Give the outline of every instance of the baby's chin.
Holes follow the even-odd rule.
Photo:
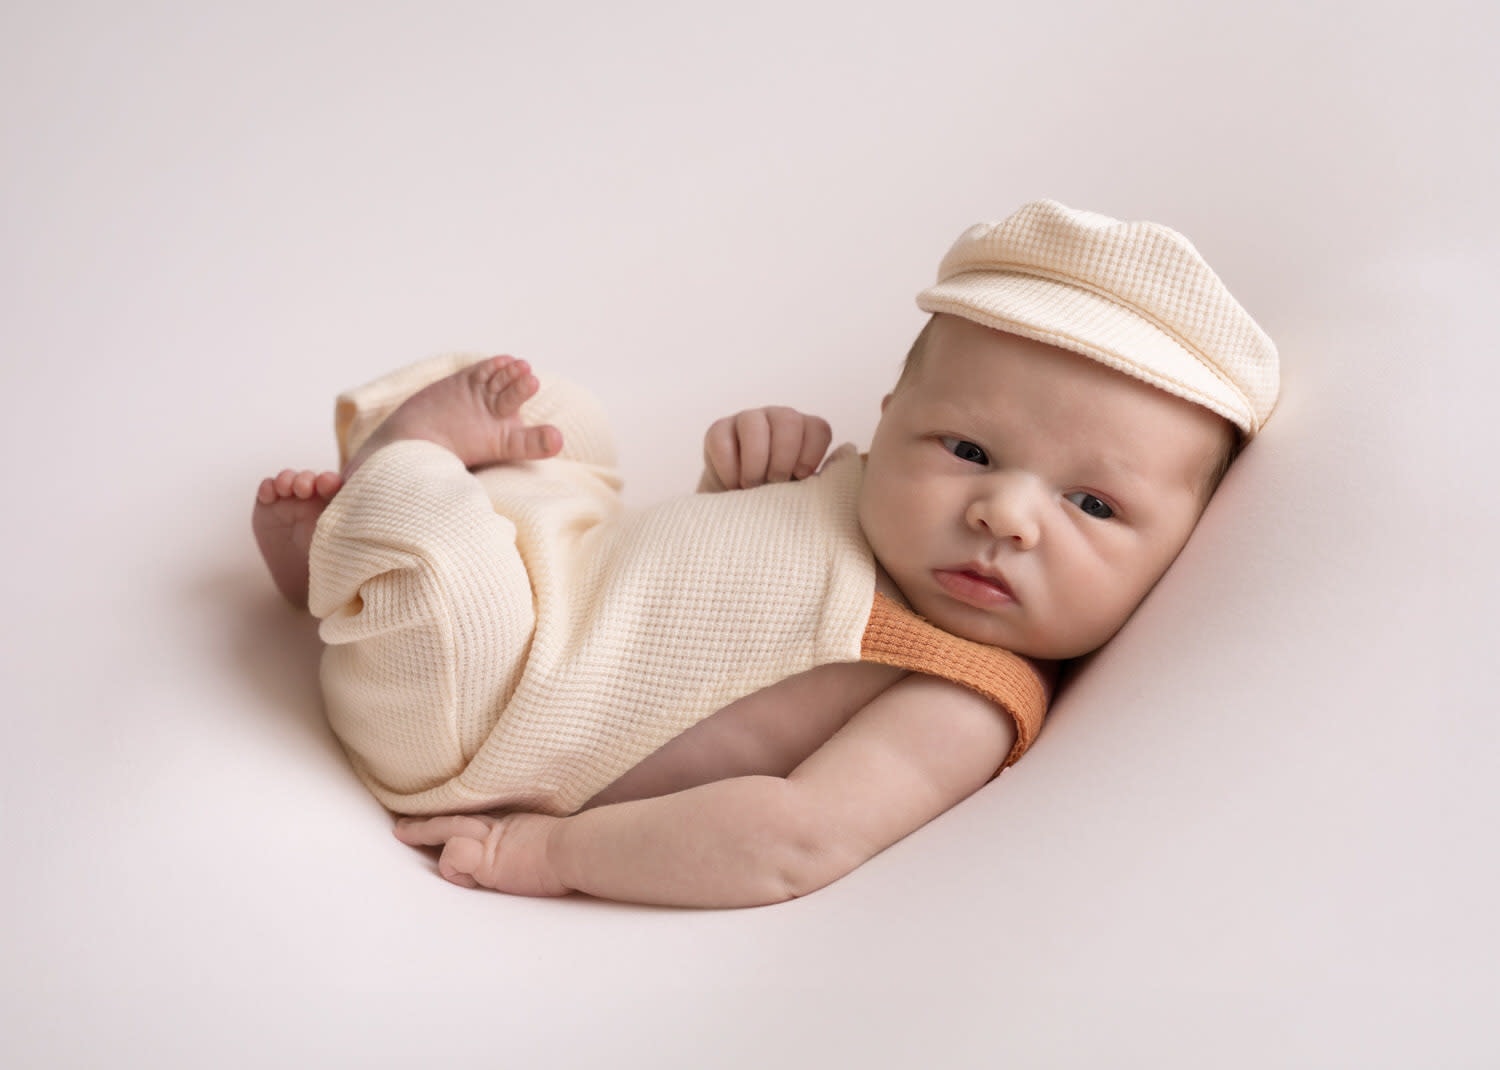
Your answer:
[[[1056,662],[1082,657],[1098,650],[1118,631],[1119,625],[1114,625],[1105,635],[1102,628],[1085,633],[1042,633],[1034,628],[1018,628],[1008,621],[998,620],[979,611],[947,605],[931,605],[925,613],[922,606],[913,604],[912,609],[933,625],[957,637],[985,645],[1003,648],[1013,653],[1039,661]]]

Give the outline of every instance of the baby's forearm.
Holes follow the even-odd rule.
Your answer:
[[[830,840],[799,785],[777,777],[751,776],[719,781],[669,795],[601,807],[558,821],[547,839],[547,866],[566,887],[608,899],[682,906],[750,906],[782,901],[817,889],[864,861]]]
[[[945,811],[988,782],[1013,747],[1017,730],[989,698],[948,681],[912,674],[881,691],[825,743],[784,778],[772,775],[738,776],[663,795],[599,806],[562,818],[526,812],[503,816],[449,815],[398,821],[397,837],[414,846],[443,846],[439,872],[456,883],[527,895],[559,895],[575,890],[617,900],[691,906],[747,906],[771,903],[802,895],[827,885]]]

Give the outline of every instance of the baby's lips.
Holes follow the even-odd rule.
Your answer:
[[[956,568],[938,570],[935,574],[938,581],[951,595],[978,608],[992,608],[1007,604],[1018,604],[1018,600],[1010,586],[999,573],[977,564],[967,564]]]

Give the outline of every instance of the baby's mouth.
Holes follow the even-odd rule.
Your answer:
[[[1001,575],[974,565],[967,565],[953,569],[940,569],[933,572],[937,582],[951,595],[961,601],[979,608],[989,608],[1018,603],[1018,599],[1009,585]]]

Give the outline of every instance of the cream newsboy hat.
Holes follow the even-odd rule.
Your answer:
[[[1124,222],[1043,199],[1028,204],[1002,222],[977,224],[960,236],[939,265],[938,282],[917,295],[918,306],[929,313],[947,313],[1076,352],[1213,411],[1239,427],[1247,439],[1257,433],[1275,405],[1280,385],[1277,347],[1236,300],[1188,240],[1167,226],[1149,222]]]

